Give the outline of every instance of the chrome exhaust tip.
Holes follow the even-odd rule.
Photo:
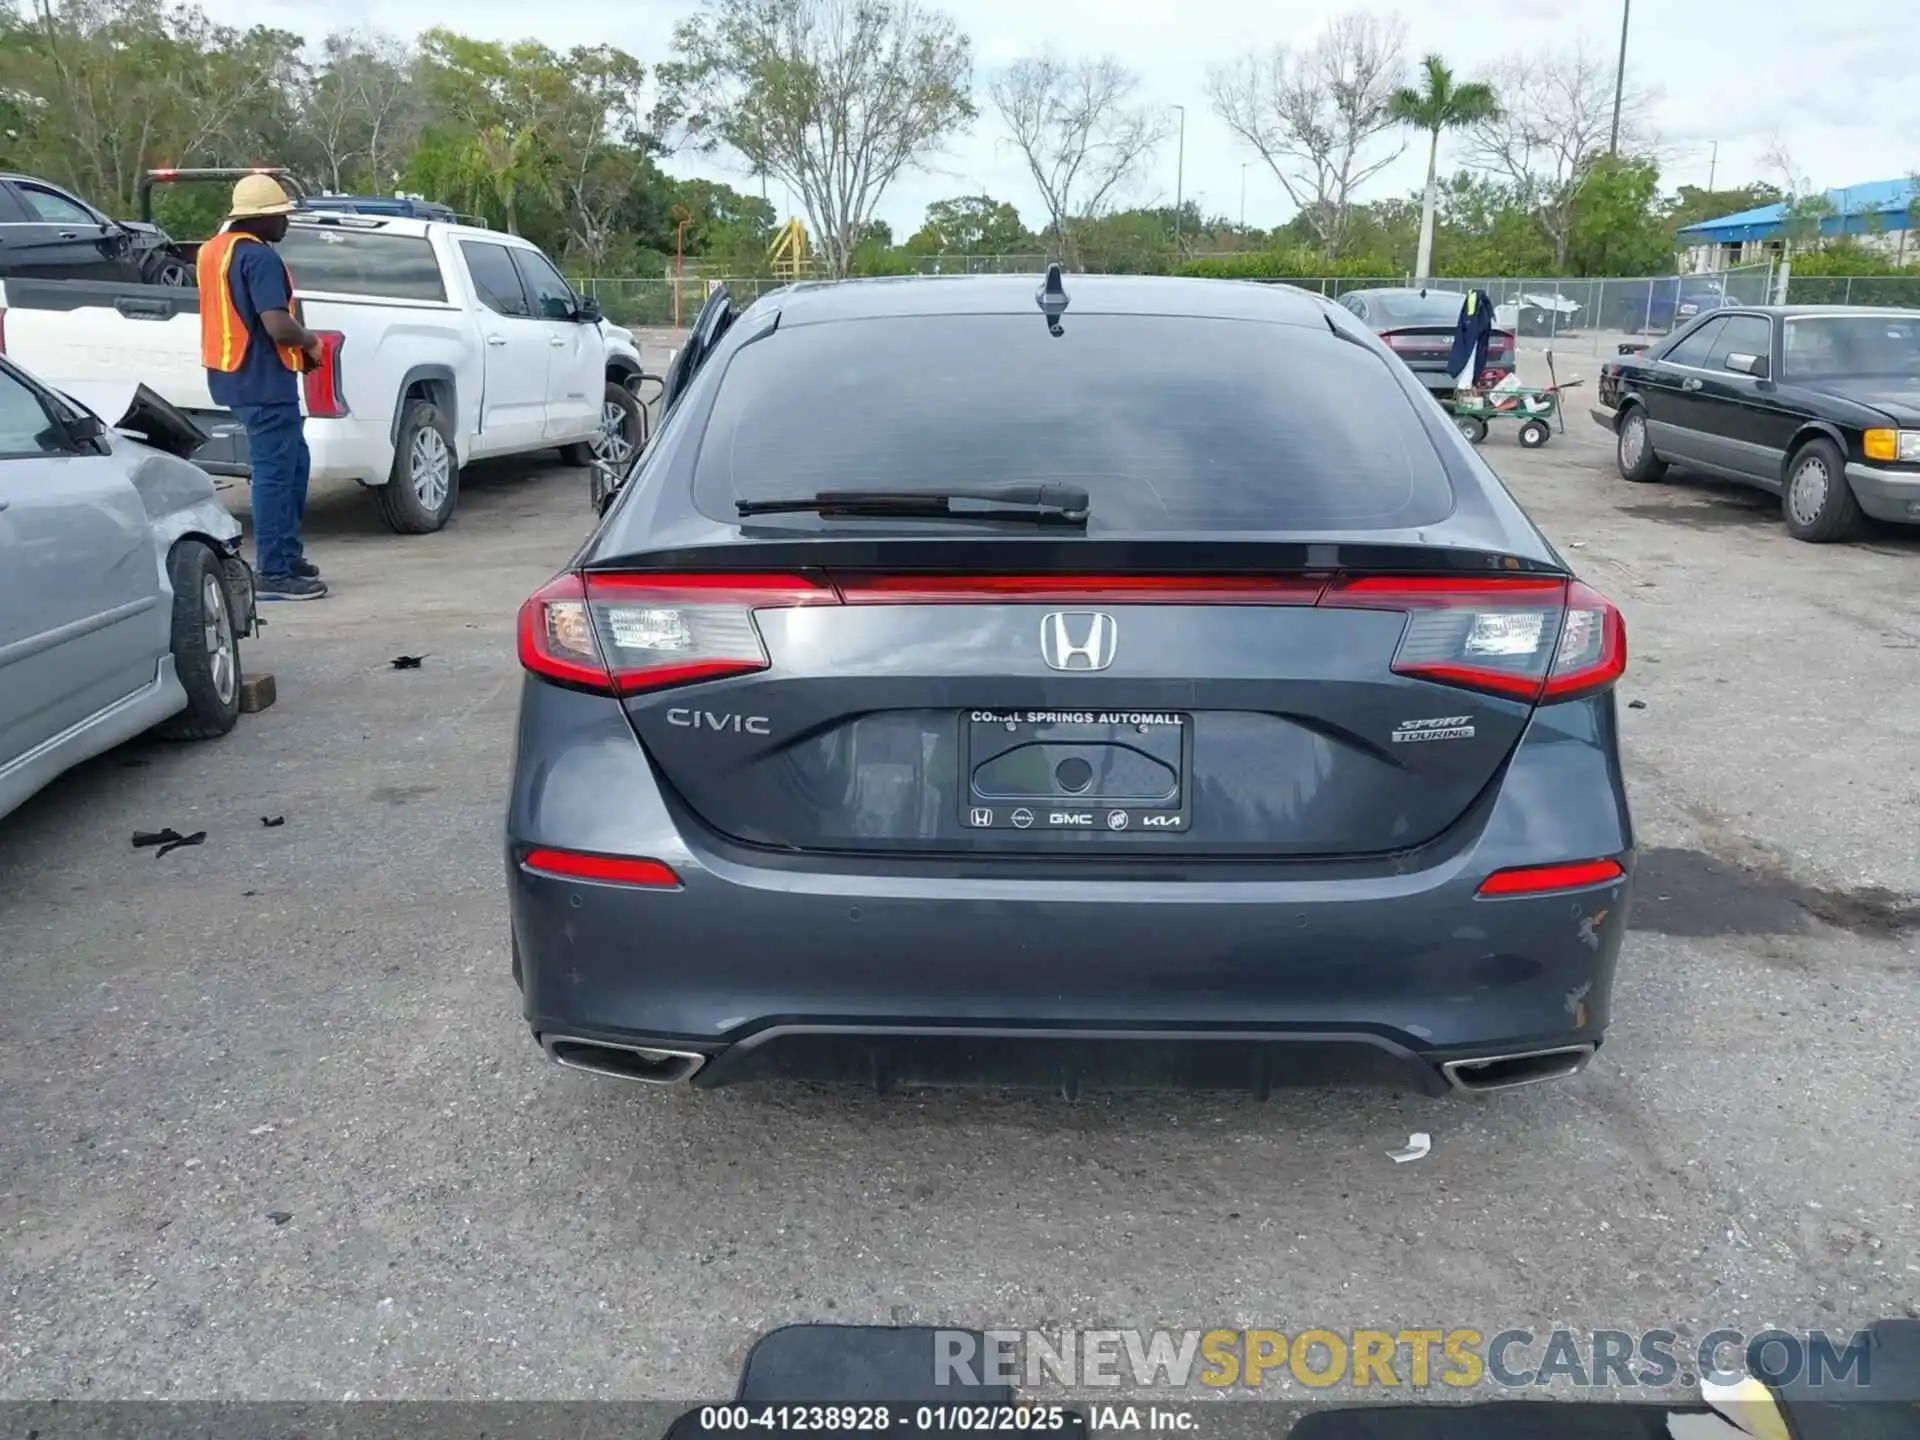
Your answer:
[[[670,1086],[688,1082],[705,1064],[708,1057],[699,1053],[649,1047],[611,1045],[605,1042],[555,1034],[541,1035],[541,1045],[550,1059],[562,1067],[651,1085]]]
[[[1503,1053],[1444,1062],[1440,1069],[1454,1091],[1466,1093],[1485,1093],[1569,1077],[1584,1069],[1597,1049],[1593,1042],[1535,1050]]]

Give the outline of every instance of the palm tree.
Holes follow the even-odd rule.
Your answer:
[[[1430,279],[1436,210],[1438,145],[1443,131],[1462,129],[1500,117],[1501,112],[1493,87],[1481,82],[1456,83],[1453,73],[1439,54],[1427,54],[1422,63],[1425,82],[1423,89],[1403,87],[1394,92],[1388,106],[1392,119],[1430,135],[1430,149],[1416,267],[1418,280]]]

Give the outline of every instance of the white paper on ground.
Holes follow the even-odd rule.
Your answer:
[[[1409,1137],[1406,1146],[1388,1152],[1390,1158],[1397,1163],[1405,1163],[1423,1158],[1430,1152],[1432,1143],[1430,1134],[1423,1132],[1413,1132]]]

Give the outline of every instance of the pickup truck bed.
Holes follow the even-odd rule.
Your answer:
[[[329,215],[298,218],[280,248],[292,271],[303,322],[328,340],[329,363],[302,381],[314,481],[352,480],[372,490],[383,519],[403,534],[443,528],[458,502],[458,467],[473,459],[558,449],[580,464],[620,426],[635,444],[642,428],[632,388],[640,373],[637,351],[575,296],[538,249],[514,236],[432,221]],[[0,348],[54,385],[138,381],[187,413],[212,437],[194,459],[214,473],[246,475],[245,432],[211,400],[199,356],[198,291],[97,281],[0,280]],[[439,474],[423,473],[441,455]]]

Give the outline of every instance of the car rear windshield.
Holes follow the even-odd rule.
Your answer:
[[[1404,528],[1436,523],[1452,512],[1454,493],[1434,446],[1383,357],[1314,326],[1158,316],[1068,315],[1059,338],[1034,314],[886,318],[788,326],[738,351],[722,376],[693,479],[697,505],[713,518],[735,521],[735,501],[809,495],[819,490],[872,488],[928,490],[1011,482],[1071,482],[1090,491],[1092,532],[1260,532]]]
[[[447,297],[437,259],[426,237],[322,225],[292,225],[278,248],[293,277],[296,290],[443,303]]]
[[[1395,326],[1455,326],[1465,302],[1465,295],[1460,293],[1430,292],[1423,296],[1417,293],[1397,294],[1376,294],[1368,297],[1369,314],[1378,316],[1378,323],[1388,328]]]

